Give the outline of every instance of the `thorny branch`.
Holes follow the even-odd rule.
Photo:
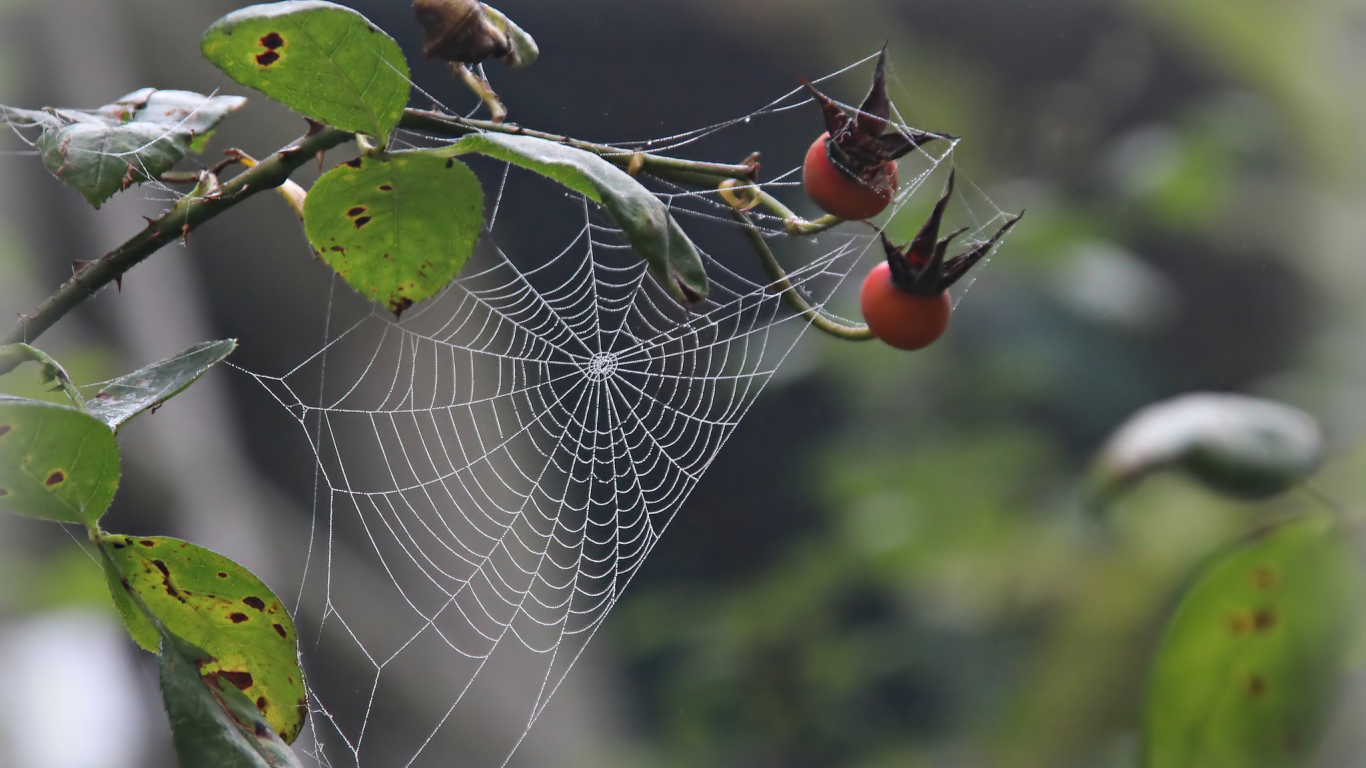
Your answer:
[[[286,146],[203,197],[186,197],[160,218],[150,221],[145,229],[96,261],[90,262],[29,314],[21,315],[19,323],[0,344],[26,343],[35,339],[76,306],[112,282],[119,282],[127,271],[160,249],[253,195],[286,184],[294,171],[318,154],[355,138],[355,134],[324,126]],[[472,133],[491,132],[537,137],[588,151],[635,174],[644,173],[676,183],[714,189],[727,178],[755,182],[758,170],[757,162],[728,164],[694,161],[584,141],[506,123],[464,118],[426,110],[405,109],[400,128],[445,137],[458,137]],[[765,267],[792,308],[806,316],[818,329],[841,338],[856,340],[870,338],[866,326],[854,327],[840,325],[822,316],[798,295],[760,233],[746,214],[735,212]],[[792,235],[810,235],[825,231],[842,222],[838,217],[826,216],[812,220],[803,219],[758,186],[752,187],[758,203],[782,220],[785,231]]]
[[[233,178],[214,193],[206,196],[185,198],[160,218],[150,221],[146,228],[101,258],[88,264],[30,313],[20,317],[19,323],[1,343],[31,342],[72,309],[110,283],[120,280],[127,271],[161,248],[184,236],[205,222],[257,193],[275,188],[287,181],[290,174],[319,153],[349,140],[354,134],[330,128],[325,128],[283,148],[261,163]]]

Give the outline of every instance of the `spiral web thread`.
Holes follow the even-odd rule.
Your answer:
[[[341,329],[330,308],[328,340],[315,354],[281,377],[249,372],[300,423],[317,461],[313,528],[296,609],[306,670],[325,657],[348,672],[310,675],[310,754],[321,766],[508,764],[596,631],[747,411],[810,324],[786,306],[737,231],[729,206],[714,193],[663,185],[655,189],[690,234],[703,226],[730,232],[724,252],[700,248],[711,286],[707,300],[685,311],[657,285],[610,218],[584,197],[566,196],[581,225],[550,258],[515,259],[499,245],[527,224],[498,215],[510,186],[550,183],[504,166],[487,232],[460,279],[401,321],[376,310]],[[871,229],[849,224],[806,240],[815,255],[787,268],[790,282],[820,312],[852,269],[881,257]],[[720,131],[798,110],[817,111],[798,88],[747,116],[677,135],[620,145],[624,151],[672,152]],[[952,144],[922,149],[903,160],[894,216],[952,155]],[[985,239],[1006,217],[977,189],[963,246]],[[756,210],[751,218],[787,262],[781,220]],[[795,168],[762,185],[772,193],[799,185]],[[171,204],[179,194],[155,182],[144,193]],[[444,141],[400,132],[396,148]],[[867,66],[872,56],[818,81]],[[19,129],[36,125],[5,121],[30,145]]]

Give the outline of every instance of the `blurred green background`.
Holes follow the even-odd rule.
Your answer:
[[[516,760],[514,765],[695,767],[918,766],[1053,768],[1136,765],[1144,675],[1164,618],[1198,562],[1257,518],[1295,508],[1298,498],[1263,507],[1223,502],[1176,478],[1148,482],[1104,525],[1080,512],[1077,480],[1100,441],[1129,413],[1155,399],[1190,390],[1232,390],[1274,397],[1310,410],[1327,425],[1335,456],[1321,487],[1349,510],[1366,498],[1355,455],[1366,416],[1366,3],[1359,0],[747,0],[585,0],[569,3],[511,0],[498,5],[538,38],[543,60],[525,73],[490,72],[519,123],[605,142],[668,135],[749,113],[797,84],[864,58],[888,42],[894,101],[912,124],[965,137],[955,163],[1001,210],[1030,212],[972,287],[942,342],[916,355],[810,335],[725,448]],[[253,371],[283,371],[314,350],[318,336],[281,330],[319,327],[328,286],[285,207],[264,195],[141,267],[43,339],[79,381],[97,381],[210,337],[241,336],[247,343],[233,361]],[[219,370],[172,406],[126,431],[124,485],[112,516],[122,531],[177,534],[230,555],[276,585],[295,579],[313,480],[309,455],[278,436],[292,424],[246,377]],[[0,4],[0,103],[94,107],[141,86],[243,92],[197,56],[200,30],[238,4],[206,0],[3,0]],[[84,618],[74,630],[114,655],[58,696],[49,677],[34,683],[54,701],[0,706],[0,767],[171,765],[152,680],[131,647]],[[70,260],[97,257],[169,202],[126,194],[95,215],[12,142],[0,163],[0,308],[24,312],[70,273]],[[32,521],[0,520],[0,670],[64,668],[26,638],[74,616],[112,618],[96,570],[66,537]],[[87,754],[43,753],[22,725],[64,716],[76,696],[145,710],[141,716],[99,707],[74,719],[105,740]],[[214,141],[262,155],[300,133],[299,119],[257,97]],[[795,167],[811,136],[721,134],[683,154],[730,162],[762,149],[767,173]],[[1359,765],[1366,704],[1354,673],[1316,765]],[[418,33],[400,0],[352,3],[414,52]],[[413,58],[415,81],[449,104],[473,106],[439,67]],[[31,374],[0,378],[4,390],[31,392]],[[122,663],[129,684],[94,683]]]

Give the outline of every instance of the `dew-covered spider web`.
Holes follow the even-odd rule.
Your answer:
[[[517,750],[660,538],[761,392],[811,327],[810,319],[787,303],[717,191],[685,188],[643,177],[699,247],[711,285],[707,300],[685,310],[659,286],[608,215],[594,203],[530,172],[486,160],[478,170],[489,192],[488,228],[463,274],[441,294],[396,319],[381,308],[348,315],[339,299],[329,311],[326,340],[313,355],[282,375],[249,372],[297,421],[317,460],[313,528],[295,611],[310,688],[309,727],[298,744],[322,766],[499,766],[517,762]],[[850,326],[858,322],[853,281],[884,256],[873,227],[849,222],[815,236],[789,237],[780,218],[759,207],[749,214],[783,265],[794,290],[821,314]],[[619,145],[624,154],[640,150],[680,156],[723,131],[750,131],[757,149],[776,130],[809,134],[820,114],[804,90],[795,89],[748,115],[686,133]],[[956,144],[939,140],[900,161],[901,187],[889,216],[908,240],[942,189]],[[968,229],[958,249],[986,240],[1007,216],[961,177],[951,214]],[[800,168],[774,169],[765,157],[763,189],[813,215],[800,191]],[[819,80],[860,97],[872,71],[872,57]],[[399,132],[395,148],[440,144],[444,139]]]
[[[687,498],[811,323],[787,304],[743,237],[729,206],[716,193],[660,184],[653,186],[702,252],[711,290],[705,301],[686,310],[660,288],[609,217],[596,205],[524,170],[493,164],[479,170],[490,183],[491,220],[475,256],[455,284],[399,321],[379,309],[349,324],[334,317],[325,347],[282,377],[254,374],[303,427],[318,461],[317,526],[301,599],[317,626],[303,632],[305,664],[312,653],[341,655],[354,661],[347,680],[311,680],[313,756],[323,765],[504,765],[513,755]],[[871,227],[852,224],[791,244],[780,219],[757,209],[751,217],[777,251],[796,290],[822,313],[851,271],[868,269],[882,254]],[[783,120],[796,109],[813,124],[817,111],[798,89],[735,121],[623,147],[676,155],[715,132]],[[939,141],[903,161],[897,207],[938,196],[953,145]],[[965,207],[972,238],[987,238],[1005,215],[978,193]],[[765,189],[797,203],[799,168],[767,180]],[[440,143],[433,137],[399,134],[399,146]],[[851,68],[866,81],[870,62]],[[397,744],[394,733],[420,738]],[[560,232],[545,221],[569,222]]]

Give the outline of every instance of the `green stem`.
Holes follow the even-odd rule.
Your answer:
[[[401,128],[452,138],[483,132],[530,136],[585,150],[626,169],[637,168],[661,179],[703,188],[713,188],[727,178],[753,181],[757,171],[753,163],[727,164],[688,160],[579,140],[564,136],[530,129],[514,124],[464,118],[427,110],[407,109],[400,123]],[[759,189],[759,203],[781,219],[789,235],[813,235],[827,230],[843,222],[839,217],[829,215],[813,220],[803,219],[769,193]]]
[[[21,316],[19,324],[0,344],[27,342],[36,338],[72,309],[110,283],[120,280],[127,271],[161,248],[188,234],[202,224],[251,196],[282,185],[292,172],[310,160],[318,153],[351,139],[353,134],[331,128],[325,128],[276,152],[269,158],[225,183],[217,193],[206,197],[185,199],[162,217],[150,222],[145,229],[78,273],[29,314]]]
[[[807,236],[826,231],[845,221],[839,217],[829,214],[813,220],[807,220],[800,217],[766,191],[760,189],[758,192],[759,204],[767,208],[783,221],[785,231],[790,235],[799,236]]]
[[[637,162],[643,162],[642,168],[661,178],[670,178],[670,171],[683,171],[694,174],[703,174],[718,181],[725,178],[749,179],[754,172],[754,166],[747,164],[726,164],[687,160],[574,139],[569,137],[526,128],[514,123],[500,123],[484,120],[469,119],[427,110],[406,109],[399,125],[404,129],[457,138],[468,134],[485,132],[528,136],[563,144],[590,152],[622,167],[630,167],[633,157],[638,157]]]
[[[866,341],[875,338],[866,324],[848,325],[833,320],[822,315],[819,310],[811,305],[800,295],[759,230],[746,213],[736,210],[731,213],[741,225],[767,273],[781,292],[783,300],[794,310],[810,321],[811,325],[819,331],[843,340],[854,341]]]

